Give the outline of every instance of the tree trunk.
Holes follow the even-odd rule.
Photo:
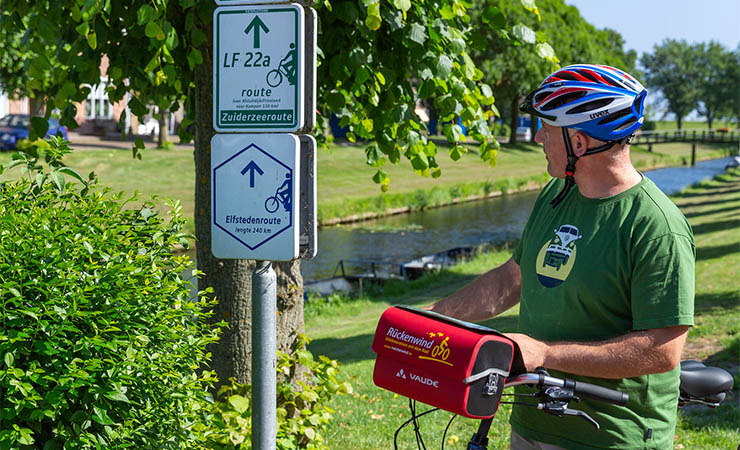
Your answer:
[[[511,114],[510,119],[510,132],[509,143],[513,144],[517,142],[517,138],[516,133],[518,123],[519,111],[519,103],[518,99],[515,95],[511,100],[510,107]]]
[[[164,148],[168,142],[169,128],[169,111],[165,110],[164,112],[160,111],[160,116],[158,120],[159,125],[159,129],[157,145],[158,148]]]
[[[677,126],[678,130],[681,130],[682,128],[682,116],[681,116],[677,114],[676,116],[677,118]]]
[[[45,113],[45,103],[43,99],[38,97],[29,98],[29,115],[32,117],[43,117]]]
[[[216,259],[211,252],[211,192],[210,143],[213,134],[212,63],[212,30],[204,30],[209,39],[199,49],[203,56],[203,63],[195,67],[196,103],[195,126],[195,203],[196,253],[198,269],[205,273],[199,280],[199,289],[213,288],[212,296],[219,301],[213,310],[212,323],[225,322],[229,325],[223,329],[220,341],[209,348],[212,355],[212,367],[218,375],[219,385],[228,383],[231,377],[242,383],[249,383],[251,379],[251,354],[252,350],[251,327],[251,300],[252,292],[251,275],[255,265],[255,261]],[[277,277],[277,350],[287,350],[293,345],[298,334],[304,331],[303,304],[303,283],[300,271],[300,262],[296,261],[275,263],[274,267]]]
[[[530,131],[531,133],[530,142],[534,143],[536,134],[538,131],[537,127],[538,119],[537,117],[531,116],[530,123]]]

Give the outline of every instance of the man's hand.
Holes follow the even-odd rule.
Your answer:
[[[517,344],[527,372],[531,372],[538,367],[544,367],[545,356],[549,346],[544,342],[532,338],[524,334],[514,333],[507,333],[506,336],[511,339]]]

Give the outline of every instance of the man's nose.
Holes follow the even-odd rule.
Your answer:
[[[537,132],[535,136],[535,142],[540,144],[544,144],[543,137],[543,133],[544,127],[541,127]]]

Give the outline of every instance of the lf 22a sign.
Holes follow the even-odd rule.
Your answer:
[[[233,6],[219,7],[214,12],[214,129],[219,132],[296,132],[304,126],[303,109],[305,60],[304,43],[304,9],[298,4],[279,5]]]

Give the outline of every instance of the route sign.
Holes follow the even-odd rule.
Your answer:
[[[299,248],[298,189],[300,181],[299,166],[299,138],[291,134],[215,134],[211,140],[212,206],[211,248],[214,256],[221,259],[246,259],[288,261],[298,257]]]
[[[294,132],[304,127],[305,52],[304,47],[305,33],[304,29],[305,15],[303,7],[297,4],[261,5],[254,6],[225,6],[216,8],[214,12],[214,81],[213,85],[214,129],[219,132]]]

